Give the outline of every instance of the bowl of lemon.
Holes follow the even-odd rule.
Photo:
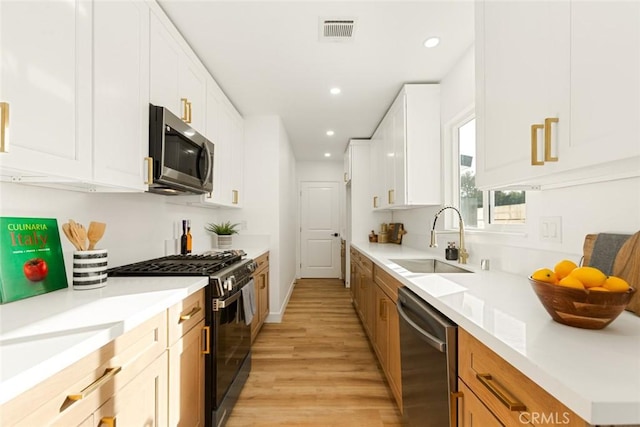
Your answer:
[[[580,267],[570,260],[561,260],[553,269],[543,268],[536,270],[529,278],[532,287],[540,301],[554,321],[570,326],[588,329],[602,329],[615,320],[625,309],[636,289],[630,286],[624,279],[614,276],[608,276],[598,269],[593,267],[585,266]]]

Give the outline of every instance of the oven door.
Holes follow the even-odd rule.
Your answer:
[[[223,307],[213,311],[213,326],[212,331],[213,347],[213,358],[215,390],[215,408],[218,408],[236,377],[251,348],[251,328],[246,323],[244,309],[244,300],[240,289],[235,294],[224,300]],[[253,281],[249,281],[242,286],[252,285]]]

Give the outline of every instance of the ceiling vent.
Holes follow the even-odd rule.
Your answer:
[[[353,40],[355,29],[355,19],[349,18],[320,18],[319,23],[319,40],[322,42],[347,42]]]

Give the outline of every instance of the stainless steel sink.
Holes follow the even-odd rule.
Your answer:
[[[399,265],[412,273],[472,273],[472,271],[434,259],[427,258],[423,259],[389,259],[394,263]]]

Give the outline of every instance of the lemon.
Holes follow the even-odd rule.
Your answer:
[[[590,290],[588,291],[595,291],[610,292],[610,290],[604,287],[592,287],[588,289]]]
[[[603,286],[605,289],[616,292],[626,292],[630,287],[628,283],[624,279],[614,276],[607,277]]]
[[[534,280],[555,284],[557,283],[557,278],[555,273],[551,270],[547,268],[543,268],[535,271],[531,276]]]
[[[557,263],[554,268],[554,272],[559,280],[569,275],[571,271],[578,267],[573,261],[565,259]]]
[[[585,289],[585,287],[581,281],[575,277],[571,276],[568,276],[563,278],[558,282],[559,287],[560,286],[561,286],[579,289]]]
[[[593,267],[584,266],[573,269],[570,273],[568,277],[572,276],[579,280],[583,284],[585,288],[598,287],[602,286],[606,280],[606,275],[598,269]]]

